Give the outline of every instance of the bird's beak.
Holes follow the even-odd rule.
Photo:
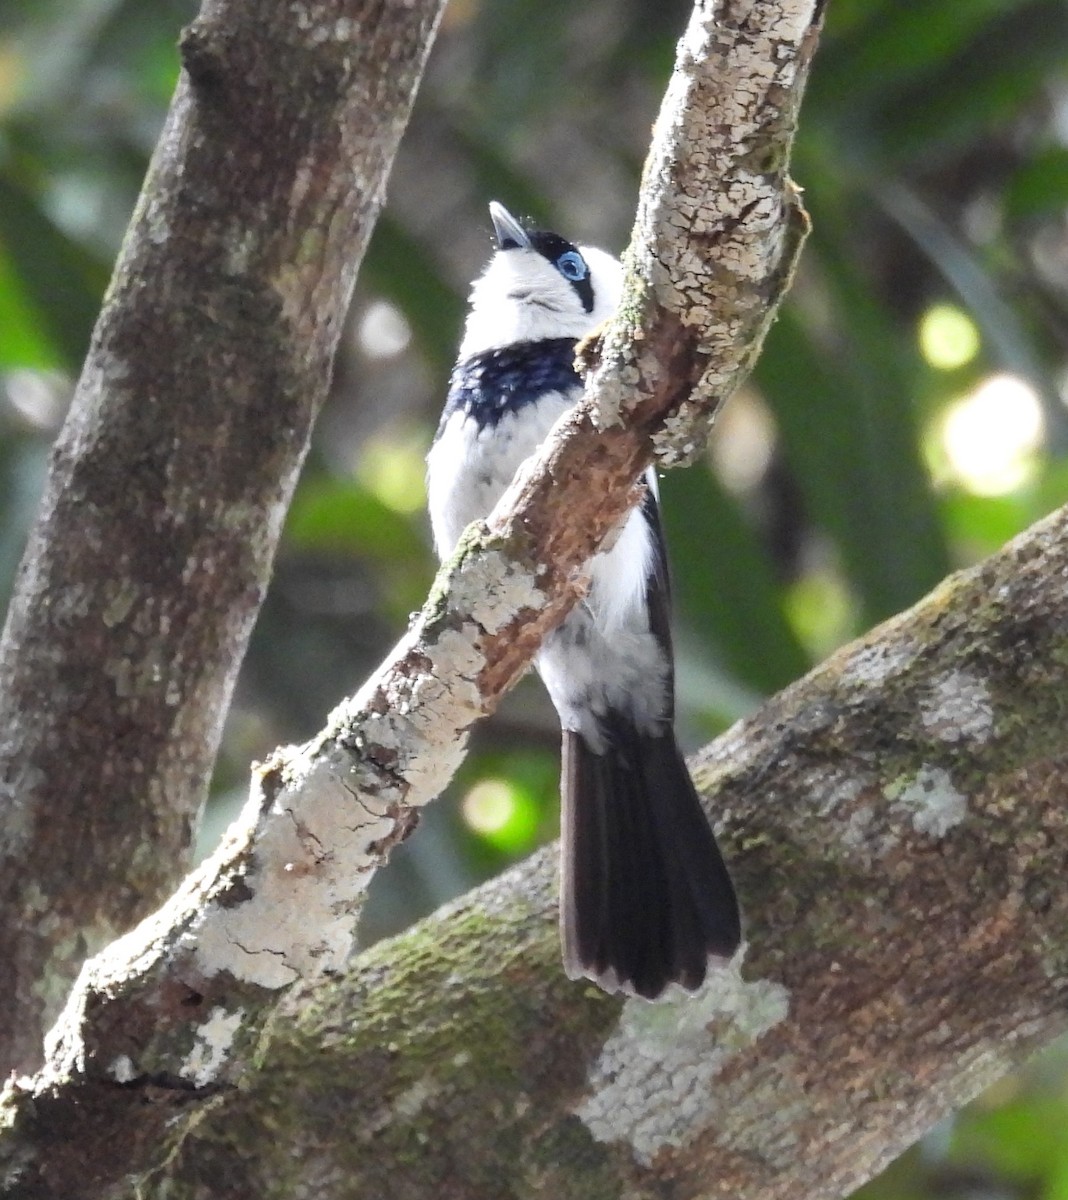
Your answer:
[[[531,248],[530,237],[517,220],[497,201],[490,201],[489,208],[500,251],[514,248]]]

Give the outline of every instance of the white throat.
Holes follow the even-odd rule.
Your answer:
[[[557,338],[580,338],[586,336],[611,316],[617,306],[622,284],[622,271],[619,262],[604,251],[588,247],[578,247],[589,267],[594,299],[593,311],[586,312],[575,288],[536,250],[516,248],[497,252],[471,289],[469,313],[459,351],[460,359],[520,342]]]

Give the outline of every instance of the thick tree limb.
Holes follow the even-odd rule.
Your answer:
[[[748,952],[744,966],[716,974],[697,997],[659,1003],[613,998],[562,977],[556,933],[555,854],[551,849],[356,961],[348,979],[311,986],[289,998],[270,1062],[217,1123],[200,1124],[167,1169],[167,1200],[279,1200],[314,1196],[340,1200],[455,1200],[726,1197],[736,1200],[834,1200],[849,1194],[933,1125],[1065,1028],[1068,993],[1068,811],[1068,730],[1064,721],[1068,635],[1068,514],[1065,508],[981,566],[951,578],[919,605],[846,649],[708,747],[695,768],[733,870],[747,918]]]
[[[160,904],[183,876],[236,673],[268,580],[276,543],[316,412],[327,391],[336,340],[443,1],[274,4],[259,0],[208,0],[182,41],[185,70],[108,294],[67,422],[56,444],[43,506],[24,558],[0,648],[0,1075],[40,1063],[40,1042],[85,958]]]
[[[251,800],[224,848],[158,914],[88,964],[51,1039],[44,1073],[9,1087],[4,1106],[10,1133],[0,1159],[27,1196],[98,1196],[149,1165],[178,1104],[195,1111],[242,1079],[286,984],[340,965],[351,944],[354,916],[371,872],[412,825],[412,811],[438,793],[462,754],[467,729],[525,669],[542,634],[558,620],[580,590],[583,565],[633,502],[633,482],[652,457],[655,437],[670,460],[684,457],[703,441],[713,409],[746,373],[786,285],[804,223],[785,168],[799,99],[815,43],[815,0],[737,0],[733,3],[699,3],[681,49],[679,66],[659,127],[633,259],[649,277],[632,272],[621,327],[610,336],[593,384],[593,402],[562,425],[536,470],[518,481],[489,522],[465,538],[420,617],[384,668],[306,747],[280,752],[258,772]],[[678,204],[686,214],[680,222],[667,219]]]

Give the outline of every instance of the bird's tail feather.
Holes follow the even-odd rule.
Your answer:
[[[604,753],[596,753],[580,733],[564,731],[562,786],[561,926],[565,967],[570,978],[590,977],[606,988],[654,998],[672,981],[692,990],[704,981],[709,956],[730,957],[740,943],[740,917],[733,887],[672,730],[655,735],[641,733],[627,719],[612,714],[599,722],[608,739]]]

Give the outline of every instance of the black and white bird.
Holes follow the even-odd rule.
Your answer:
[[[589,593],[544,642],[535,663],[560,718],[563,732],[561,926],[565,967],[570,978],[588,977],[606,989],[655,998],[673,981],[690,990],[702,984],[710,957],[730,957],[740,942],[740,920],[734,890],[673,733],[674,672],[669,619],[669,586],[654,472],[648,472],[644,499],[630,514],[611,548],[592,560]],[[495,201],[489,206],[499,248],[473,286],[465,329],[438,432],[427,459],[429,508],[437,554],[446,559],[469,523],[488,515],[524,460],[536,450],[558,418],[578,401],[582,386],[574,366],[576,343],[613,315],[623,277],[619,261],[600,249],[574,245],[554,233],[528,230]]]

